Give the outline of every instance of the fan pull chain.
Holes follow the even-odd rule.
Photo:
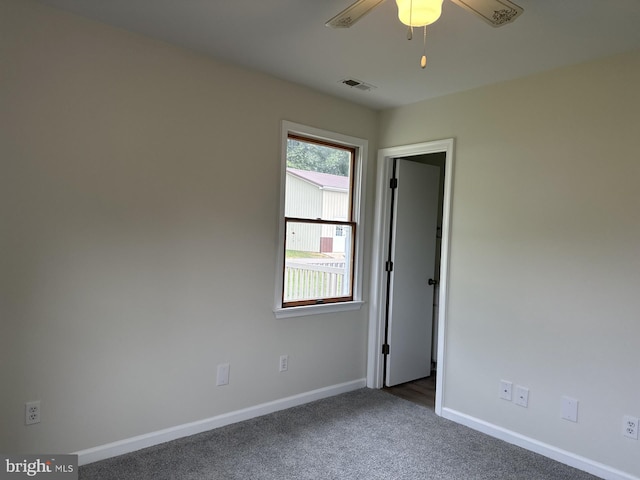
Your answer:
[[[412,2],[413,0],[410,1],[409,19],[409,23],[407,35],[407,40],[412,40],[413,36],[412,16],[413,9]]]
[[[427,32],[427,28],[425,25],[424,29],[423,42],[423,54],[421,58],[420,65],[423,70],[426,66],[427,62],[426,53],[426,44]]]
[[[426,53],[426,43],[427,29],[425,24],[423,34],[423,54],[420,61],[420,65],[423,70],[426,66],[427,62]],[[412,40],[413,36],[412,16],[413,10],[413,0],[410,0],[409,23],[407,33],[407,40]]]

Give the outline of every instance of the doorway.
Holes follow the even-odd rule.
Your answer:
[[[454,143],[453,139],[390,148],[380,150],[378,154],[377,175],[377,193],[375,209],[374,239],[372,259],[367,386],[371,388],[382,388],[385,383],[385,348],[387,307],[390,299],[387,293],[388,267],[387,263],[390,244],[389,235],[392,224],[392,195],[390,183],[393,173],[393,166],[396,159],[412,160],[427,164],[438,157],[443,164],[443,191],[441,197],[441,244],[440,254],[436,260],[440,265],[440,277],[438,286],[434,325],[435,334],[433,345],[437,353],[435,357],[437,361],[435,404],[435,412],[440,415],[442,409],[443,391],[442,387],[445,379],[445,347],[444,342],[446,326],[448,273],[449,257],[451,204],[453,179],[453,155]],[[426,344],[425,349],[430,351],[431,345]]]

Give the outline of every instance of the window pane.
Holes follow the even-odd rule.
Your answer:
[[[347,221],[351,220],[351,180],[353,151],[349,149],[302,141],[294,138],[288,138],[287,147],[287,159],[285,211],[285,216],[301,218]]]
[[[348,224],[320,223],[287,221],[286,226],[284,282],[283,302],[296,302],[313,300],[352,297],[352,272],[353,226]]]

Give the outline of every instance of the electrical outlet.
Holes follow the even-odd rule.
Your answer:
[[[221,386],[229,384],[230,364],[226,363],[227,364],[222,364],[218,365],[217,370],[217,381],[216,385]]]
[[[517,385],[515,391],[515,398],[514,402],[518,405],[527,408],[528,406],[529,389],[525,387]]]
[[[633,439],[638,440],[638,436],[639,420],[637,417],[633,417],[626,414],[623,418],[623,436]]]
[[[512,399],[512,386],[513,386],[512,382],[507,381],[505,380],[501,380],[500,383],[500,398],[506,400],[511,401]]]
[[[285,354],[280,356],[279,367],[279,371],[282,372],[287,371],[288,369],[288,355]]]
[[[30,425],[40,423],[40,400],[25,403],[25,425]]]

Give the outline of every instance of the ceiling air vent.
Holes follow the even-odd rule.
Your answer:
[[[377,87],[372,85],[353,78],[345,78],[340,81],[340,83],[359,90],[364,91],[369,91]]]

